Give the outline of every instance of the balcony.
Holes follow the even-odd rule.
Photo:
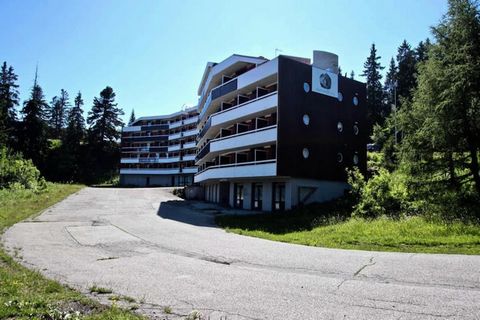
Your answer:
[[[198,129],[194,129],[187,131],[183,132],[183,137],[194,136],[196,136],[198,133]]]
[[[244,163],[240,163],[228,165],[224,165],[212,166],[196,174],[194,178],[195,183],[203,182],[207,180],[216,179],[226,179],[256,177],[271,177],[276,176],[276,160],[267,160],[263,161],[251,162]]]
[[[141,158],[121,158],[121,163],[168,163],[179,162],[180,158],[179,157],[175,157],[165,158],[166,157],[160,158],[154,158],[156,157],[149,158],[145,158],[139,157]]]
[[[162,174],[160,175],[167,174],[176,174],[180,173],[180,169],[178,168],[164,169],[157,169],[137,168],[124,168],[120,169],[120,174],[152,174],[150,175],[158,174]]]
[[[194,174],[198,172],[198,168],[196,167],[186,167],[182,169],[182,173],[189,173]]]
[[[171,134],[168,136],[168,140],[173,140],[181,138],[183,136],[182,134],[184,133],[180,132],[178,133]]]
[[[196,142],[189,142],[191,143],[186,143],[183,145],[183,149],[187,149],[196,148]]]
[[[198,116],[193,116],[195,117],[188,118],[184,120],[184,123],[185,125],[197,123],[198,121]]]
[[[180,144],[178,144],[174,145],[168,146],[168,150],[169,152],[172,151],[176,151],[180,150],[181,146]]]
[[[195,155],[184,155],[182,159],[184,161],[194,161],[195,159]]]
[[[122,132],[137,132],[142,130],[141,127],[142,126],[127,126],[122,128]]]
[[[214,129],[219,126],[225,126],[235,122],[242,121],[263,114],[274,111],[278,105],[278,94],[276,91],[246,102],[228,109],[217,112],[211,115],[203,128],[199,134],[200,140],[206,135],[210,128]]]
[[[195,159],[195,161],[198,161],[206,156],[210,151],[210,142],[209,142],[200,150]]]
[[[276,75],[278,70],[278,59],[276,58],[261,65],[249,71],[226,83],[216,87],[211,90],[203,106],[199,116],[200,122],[205,120],[213,101],[219,98],[228,94],[230,95],[238,90],[249,87],[254,86],[258,83],[265,79],[269,79]],[[226,89],[219,89],[236,80],[236,89],[231,91]]]
[[[158,135],[156,136],[139,136],[123,137],[121,138],[123,142],[143,142],[143,141],[147,142],[151,142],[164,141],[168,140],[168,136],[166,135]]]
[[[169,128],[167,124],[158,124],[156,125],[147,125],[141,126],[141,130],[144,131],[161,130],[168,130]]]

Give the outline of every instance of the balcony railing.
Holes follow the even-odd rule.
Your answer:
[[[210,151],[210,142],[208,142],[200,151],[197,155],[195,159],[195,161],[198,161],[207,155]]]

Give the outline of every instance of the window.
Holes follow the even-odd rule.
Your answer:
[[[303,85],[303,87],[304,91],[308,93],[310,90],[310,86],[306,81]]]
[[[358,165],[359,161],[359,157],[357,153],[355,153],[353,157],[353,161],[354,165]]]
[[[273,183],[273,205],[272,207],[273,211],[281,211],[285,210],[285,184],[283,183]]]
[[[243,191],[243,185],[241,184],[234,184],[234,193],[235,197],[234,206],[236,208],[243,208],[243,200],[244,196]]]
[[[263,190],[263,185],[260,183],[253,183],[252,186],[252,209],[255,210],[262,210],[262,200],[263,194],[262,196]]]
[[[338,154],[337,152],[337,162],[339,163],[343,162],[343,154],[339,152]]]
[[[343,100],[343,94],[340,92],[338,92],[338,97],[337,98],[339,102],[342,102]]]
[[[308,115],[306,114],[304,114],[303,119],[303,123],[307,126],[309,125],[310,119]]]
[[[353,127],[353,129],[354,135],[358,135],[359,133],[358,121],[357,123],[356,121]]]
[[[302,154],[305,159],[307,159],[309,156],[309,150],[308,148],[304,148],[302,151]]]
[[[357,96],[356,96],[354,97],[353,98],[353,102],[354,106],[358,106],[359,101]]]
[[[337,129],[339,133],[340,131],[340,134],[343,130],[343,124],[342,122],[338,122],[337,125]]]

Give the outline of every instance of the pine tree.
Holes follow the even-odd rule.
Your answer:
[[[411,48],[410,43],[409,45],[405,39],[398,49],[397,58],[398,71],[397,74],[397,95],[407,100],[411,99],[412,94],[412,90],[416,87],[416,65],[415,52]],[[397,104],[400,107],[401,101],[400,99]]]
[[[387,106],[386,110],[391,110],[391,107],[395,104],[396,100],[396,96],[397,76],[398,71],[395,62],[394,58],[392,57],[390,61],[390,63],[388,71],[386,75],[384,86],[385,97],[386,105]]]
[[[12,137],[16,120],[16,112],[15,107],[19,105],[19,97],[18,86],[16,83],[18,76],[16,75],[12,66],[7,67],[7,63],[3,62],[0,72],[0,145],[11,145],[13,139]]]
[[[354,80],[355,76],[355,72],[352,70],[350,74],[350,79]]]
[[[423,62],[428,59],[428,51],[431,45],[429,38],[428,38],[424,41],[420,41],[416,49],[415,50],[415,54],[416,62],[417,64],[421,62]]]
[[[115,142],[116,139],[120,138],[120,131],[117,129],[125,124],[123,122],[120,117],[125,114],[122,109],[117,107],[118,103],[115,103],[115,94],[112,88],[107,86],[104,90],[101,91],[99,98],[95,97],[92,109],[88,114],[87,122],[90,126],[89,130],[92,143],[102,145],[106,142]]]
[[[129,125],[131,125],[134,121],[135,123],[135,118],[136,120],[134,110],[133,108],[132,110],[129,121]]]
[[[48,122],[53,132],[53,138],[57,139],[61,138],[62,132],[65,127],[67,119],[68,111],[70,106],[69,97],[68,93],[63,89],[61,89],[60,96],[55,96],[51,101],[49,113],[48,118]]]
[[[45,113],[48,105],[44,98],[43,90],[37,82],[37,71],[29,99],[25,101],[21,113],[23,117],[21,133],[21,148],[25,157],[32,160],[36,166],[42,167],[44,165],[43,160],[45,159],[48,148],[48,142],[45,121],[44,123]]]
[[[430,48],[428,61],[420,65],[418,89],[415,93],[411,110],[402,111],[402,125],[406,133],[405,140],[402,147],[403,163],[417,183],[415,187],[424,189],[430,200],[433,193],[439,198],[447,194],[444,190],[448,187],[458,193],[465,194],[476,192],[478,201],[480,194],[480,179],[478,158],[480,147],[480,13],[474,1],[466,0],[449,0],[449,8],[439,25],[433,28],[436,43]]]
[[[69,110],[67,120],[67,125],[65,137],[65,144],[73,147],[79,145],[83,139],[85,135],[85,120],[83,116],[83,111],[82,106],[85,105],[80,91],[76,96],[74,102],[74,106]]]
[[[366,77],[367,95],[367,120],[369,121],[370,127],[378,123],[383,123],[384,120],[383,115],[384,111],[383,98],[383,90],[381,82],[382,76],[380,71],[384,69],[381,65],[379,61],[381,57],[377,55],[375,44],[372,44],[369,56],[364,64],[364,70],[362,76]]]

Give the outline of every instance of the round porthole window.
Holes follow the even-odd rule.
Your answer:
[[[357,155],[356,153],[353,157],[353,161],[354,165],[358,165],[359,161],[358,153]]]
[[[303,85],[304,91],[308,93],[310,90],[310,86],[306,81]]]
[[[337,152],[337,162],[339,163],[343,162],[343,154],[339,152],[338,154]]]
[[[355,123],[353,127],[353,129],[354,135],[358,135],[359,134],[359,130],[358,123]]]
[[[338,122],[337,125],[337,129],[339,133],[340,131],[340,134],[343,130],[343,126],[342,122]]]
[[[338,97],[337,98],[339,102],[342,102],[343,100],[343,94],[340,92],[338,92]]]
[[[303,148],[302,153],[304,158],[307,159],[309,156],[309,152],[308,148]]]
[[[307,126],[309,125],[310,119],[308,115],[306,114],[304,114],[303,119],[303,123]]]
[[[353,102],[354,106],[358,106],[359,100],[357,99],[359,98],[355,96],[354,98],[353,96]]]

